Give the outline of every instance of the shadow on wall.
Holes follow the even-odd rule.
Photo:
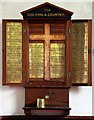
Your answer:
[[[70,90],[72,93],[76,93],[76,94],[80,92],[80,87],[78,86],[72,86],[70,89]]]
[[[17,115],[18,114],[23,115],[24,113],[23,109],[22,108],[24,107],[25,103],[25,91],[23,87],[19,87],[18,91],[16,87],[15,98],[17,99],[15,100],[16,104],[16,108],[14,113],[12,114]]]

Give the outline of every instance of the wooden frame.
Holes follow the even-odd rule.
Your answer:
[[[88,54],[89,52],[88,59],[89,59],[88,64],[89,65],[88,68],[89,69],[88,74],[89,76],[88,81],[88,85],[92,85],[92,20],[88,20]]]
[[[29,56],[28,58],[29,54],[29,50],[28,47],[29,47],[27,43],[29,43],[29,26],[27,20],[24,20],[23,23],[23,46],[22,44],[23,50],[23,54],[22,52],[23,60],[22,58],[23,71],[22,70],[23,74],[22,72],[23,78],[23,83],[25,86],[27,80],[28,83],[29,79],[29,76],[28,71],[29,71],[28,67],[29,63]]]
[[[67,25],[66,30],[66,36],[67,44],[68,44],[66,48],[67,53],[66,58],[67,59],[69,59],[68,63],[66,67],[66,71],[67,75],[66,78],[67,82],[67,86],[71,86],[72,84],[72,63],[71,65],[72,61],[72,44],[71,46],[72,40],[72,23],[70,19],[69,21],[68,19],[67,23],[66,27]]]

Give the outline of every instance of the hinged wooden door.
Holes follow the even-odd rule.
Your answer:
[[[22,33],[23,29],[21,28],[23,28],[22,24],[23,20],[11,20],[7,19],[9,20],[3,20],[2,23],[3,23],[2,30],[3,35],[2,42],[3,46],[2,50],[3,56],[3,75],[2,73],[3,78],[2,76],[3,81],[3,83],[2,81],[3,85],[21,85],[23,84],[22,71],[23,67],[22,69]]]

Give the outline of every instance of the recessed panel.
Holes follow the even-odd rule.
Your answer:
[[[50,24],[50,33],[53,34],[57,34],[57,35],[61,34],[65,34],[65,24]]]
[[[43,34],[44,32],[44,24],[29,24],[29,34]]]

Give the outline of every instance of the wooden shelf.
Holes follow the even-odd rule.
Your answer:
[[[64,116],[68,115],[70,110],[72,109],[68,107],[62,107],[54,106],[56,107],[52,106],[48,106],[50,107],[41,108],[33,107],[25,107],[23,108],[25,113],[25,115],[29,115],[38,116],[46,116],[44,115],[49,116]]]

